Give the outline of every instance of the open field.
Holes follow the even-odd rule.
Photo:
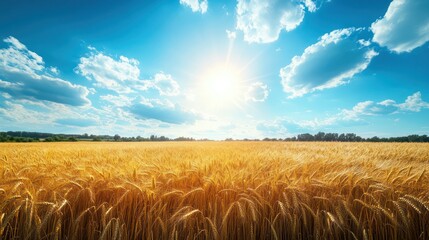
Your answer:
[[[429,144],[361,143],[211,142],[125,143],[79,143],[66,143],[0,144],[0,239],[355,239],[429,239]]]

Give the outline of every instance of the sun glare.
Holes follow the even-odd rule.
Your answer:
[[[213,106],[219,106],[224,107],[229,104],[235,104],[240,95],[243,94],[242,79],[238,71],[233,68],[229,67],[218,67],[212,69],[206,73],[203,82],[203,91],[205,102]]]

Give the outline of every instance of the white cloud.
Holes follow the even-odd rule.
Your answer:
[[[305,5],[310,12],[315,12],[317,9],[317,7],[314,1],[312,0],[303,0],[304,5]]]
[[[328,126],[330,126],[338,122],[338,119],[335,117],[327,117],[329,118],[320,119],[316,118],[312,120],[308,120],[302,121],[298,123],[294,123],[296,124],[300,127],[304,129],[319,129]]]
[[[17,72],[23,72],[29,74],[33,74],[44,69],[44,65],[43,58],[35,53],[28,50],[26,46],[20,42],[15,38],[10,36],[2,41],[9,43],[9,48],[5,49],[0,49],[0,58],[1,66],[4,71]]]
[[[388,114],[395,113],[398,109],[395,102],[391,102],[391,100],[387,100],[377,103],[376,103],[372,101],[366,101],[357,103],[353,108],[349,110],[347,109],[342,110],[341,115],[340,113],[341,118],[348,120],[358,120],[363,116],[368,116],[383,115]]]
[[[320,119],[316,118],[311,120],[291,120],[286,117],[283,117],[272,120],[266,121],[262,121],[256,126],[257,130],[261,132],[265,135],[269,137],[274,137],[276,136],[281,138],[294,135],[294,134],[301,133],[308,131],[319,131],[324,129],[328,129],[335,125],[341,125],[345,124],[346,122],[340,119],[337,116],[327,117],[328,118]],[[349,126],[354,124],[347,123]]]
[[[27,47],[18,40],[15,38],[11,36],[7,37],[9,38],[4,39],[4,42],[9,43],[15,48],[19,50],[27,50]],[[41,59],[40,55],[39,58]]]
[[[51,129],[53,123],[60,119],[81,119],[82,123],[91,120],[95,122],[99,120],[99,116],[96,114],[97,110],[89,106],[83,108],[79,107],[69,106],[52,102],[36,102],[23,99],[8,99],[0,108],[0,121],[7,121],[11,124],[17,124],[17,126],[23,126],[23,124],[31,124],[31,127],[36,126],[44,125],[50,129]]]
[[[429,104],[428,102],[424,102],[421,98],[421,93],[419,92],[417,92],[412,95],[407,97],[407,98],[404,103],[398,105],[399,109],[403,111],[407,111],[420,112],[421,110],[422,109],[429,108]]]
[[[112,125],[123,124],[132,125],[142,121],[152,121],[156,120],[167,123],[176,124],[192,123],[196,120],[196,115],[171,102],[168,97],[176,96],[180,94],[180,87],[177,81],[175,81],[171,75],[161,72],[156,73],[151,79],[145,80],[140,79],[139,61],[122,56],[117,59],[115,59],[102,53],[91,47],[91,52],[88,56],[80,58],[80,63],[76,68],[76,72],[90,80],[95,80],[96,86],[105,88],[114,91],[119,94],[109,94],[100,96],[100,100],[111,103],[101,107],[104,114],[109,113],[106,118],[110,119],[108,125]],[[142,92],[150,90],[151,89],[155,90],[162,99],[147,99],[142,96]],[[76,123],[73,118],[67,118],[65,122],[70,122],[76,124],[87,124],[94,121],[80,122]]]
[[[366,101],[357,103],[351,110],[343,109],[339,116],[340,116],[344,119],[352,119],[356,120],[364,116],[370,116],[385,115],[397,113],[412,112],[419,112],[423,109],[429,108],[429,103],[425,102],[421,99],[421,92],[417,92],[412,95],[408,96],[404,103],[396,103],[396,101],[390,99],[382,101],[377,103],[372,101]]]
[[[46,115],[46,113],[41,112],[33,110],[30,110],[24,107],[23,105],[6,101],[4,107],[0,107],[0,119],[6,118],[8,120],[13,122],[26,123],[32,123],[30,124],[39,123],[49,123],[52,121]]]
[[[35,53],[27,49],[27,47],[14,37],[9,37],[3,40],[10,45],[8,48],[0,49],[0,76],[3,80],[0,80],[0,91],[7,93],[17,99],[42,100],[77,106],[81,106],[90,104],[88,97],[89,91],[86,87],[74,84],[68,81],[59,78],[53,77],[48,72],[51,67],[46,68],[42,57]]]
[[[121,107],[130,106],[134,99],[134,98],[129,97],[124,95],[111,95],[110,94],[106,95],[100,96],[101,99],[110,103],[118,107]]]
[[[176,96],[180,94],[180,87],[177,81],[175,81],[171,75],[160,72],[154,75],[153,79],[147,80],[142,80],[139,78],[140,72],[138,60],[121,56],[116,60],[100,52],[98,52],[93,48],[92,52],[86,57],[82,57],[79,64],[75,69],[77,73],[85,77],[89,80],[95,80],[96,82],[95,86],[105,88],[121,94],[128,94],[140,91],[145,91],[149,89],[155,89],[163,96]]]
[[[268,136],[272,136],[276,134],[276,132],[281,132],[283,137],[288,134],[301,133],[304,131],[316,131],[339,123],[340,119],[337,116],[327,117],[328,118],[320,119],[316,118],[311,120],[302,120],[298,121],[294,120],[290,120],[286,118],[279,118],[275,120],[262,122],[258,124],[257,129],[262,132],[268,133]]]
[[[145,91],[149,89],[156,89],[161,96],[176,96],[180,94],[180,87],[177,81],[176,82],[170,74],[166,74],[162,72],[158,72],[160,73],[156,73],[153,79],[147,80],[142,80],[138,82],[135,83],[134,88],[143,91]]]
[[[6,93],[1,93],[1,96],[6,99],[11,99],[12,97],[10,94]],[[0,80],[0,85],[3,81]]]
[[[54,67],[49,67],[48,70],[52,73],[56,75],[58,75],[60,72],[58,68]]]
[[[180,94],[180,88],[178,83],[173,79],[171,75],[167,74],[165,74],[161,72],[156,74],[153,80],[147,80],[151,82],[152,87],[158,90],[160,95],[163,96],[176,96]]]
[[[322,36],[318,42],[306,48],[304,52],[301,56],[295,56],[289,65],[280,70],[280,76],[282,79],[283,90],[290,95],[289,98],[299,97],[311,92],[335,87],[347,83],[347,80],[366,69],[373,57],[379,54],[368,46],[366,41],[359,38],[360,33],[363,29],[348,28],[333,31]]]
[[[317,8],[315,2],[311,0],[293,1],[295,0],[238,0],[236,11],[237,15],[237,21],[236,28],[244,33],[244,40],[248,42],[263,43],[273,42],[277,40],[282,30],[291,31],[301,24],[304,18],[306,9],[311,12],[317,11]]]
[[[116,60],[99,52],[91,52],[88,57],[80,57],[80,62],[76,69],[77,73],[85,77],[89,80],[95,80],[98,86],[121,93],[129,93],[133,90],[125,83],[128,82],[138,81],[140,73],[140,69],[138,68],[139,62],[135,59],[130,59],[121,55],[118,60]]]
[[[407,98],[404,103],[397,103],[393,100],[389,99],[378,102],[370,101],[365,101],[357,103],[352,109],[343,109],[336,114],[326,117],[321,119],[317,118],[309,120],[291,120],[287,118],[279,118],[275,120],[262,122],[257,126],[258,130],[269,134],[273,134],[280,131],[283,135],[287,133],[299,133],[305,131],[319,131],[325,129],[331,129],[334,127],[343,126],[353,126],[367,124],[365,119],[370,116],[374,117],[379,116],[398,114],[409,112],[418,112],[424,109],[429,109],[429,103],[422,101],[420,92],[417,92]]]
[[[383,18],[379,19],[370,26],[374,34],[373,41],[382,46],[384,46],[397,53],[410,52],[416,48],[421,46],[429,41],[429,1],[425,0],[393,0],[390,4],[388,9]]]
[[[197,114],[191,111],[187,110],[176,104],[174,104],[168,101],[164,101],[159,99],[142,99],[141,103],[136,103],[129,107],[129,111],[138,119],[151,120],[157,120],[165,123],[174,124],[180,124],[193,123],[199,118]]]
[[[180,0],[180,4],[191,8],[193,12],[199,12],[203,14],[207,11],[208,7],[208,1],[206,0]]]
[[[264,102],[267,98],[269,94],[269,91],[268,86],[260,82],[255,82],[257,83],[254,83],[248,87],[245,97],[246,101],[260,102]]]
[[[236,32],[234,31],[226,30],[227,38],[233,40],[236,38]]]

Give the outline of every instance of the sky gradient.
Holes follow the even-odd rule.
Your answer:
[[[90,0],[63,1],[45,0],[3,0],[0,4],[0,131],[33,131],[59,133],[117,134],[124,136],[148,136],[153,134],[174,137],[182,136],[213,139],[240,138],[287,137],[306,132],[352,132],[365,137],[377,136],[386,137],[413,134],[429,134],[429,0],[362,1],[342,0],[307,0],[273,1],[251,0],[225,1],[203,0],[136,1]]]

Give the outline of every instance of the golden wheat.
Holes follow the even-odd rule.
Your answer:
[[[223,239],[429,239],[429,144],[405,143],[321,143],[249,142],[184,142],[148,143],[79,143],[56,143],[0,144],[0,239]]]

